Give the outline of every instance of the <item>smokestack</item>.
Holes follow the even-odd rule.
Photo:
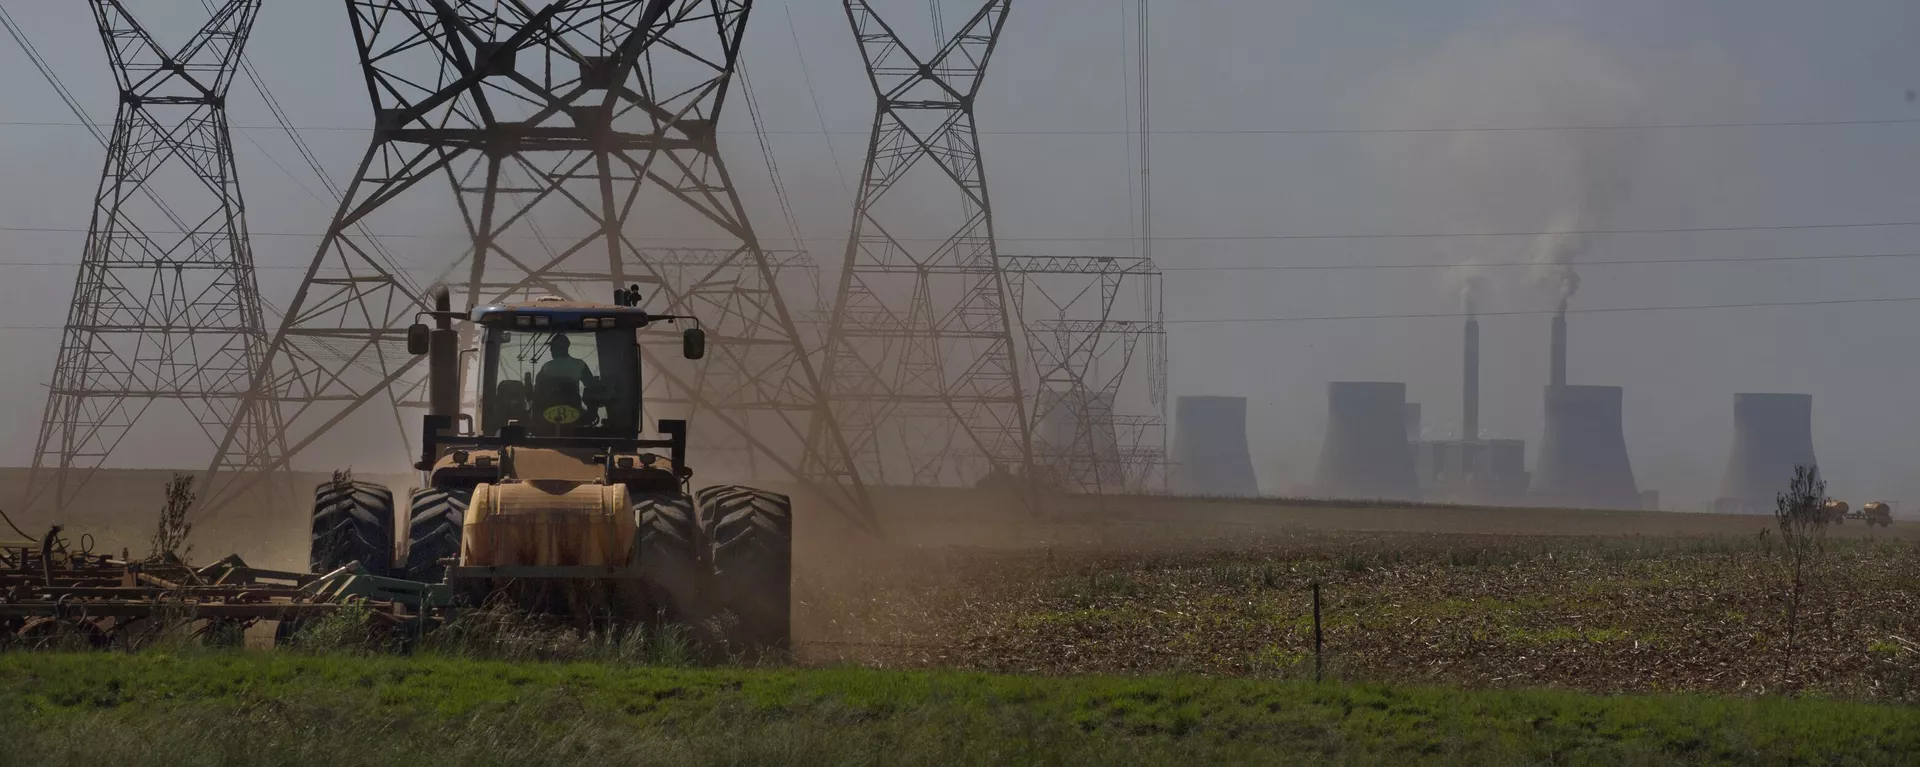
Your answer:
[[[1406,437],[1405,384],[1394,382],[1332,382],[1328,387],[1329,418],[1316,478],[1316,493],[1331,497],[1415,500],[1419,493],[1414,458]]]
[[[1741,393],[1734,396],[1734,436],[1732,449],[1716,505],[1717,510],[1738,513],[1759,513],[1773,508],[1776,494],[1787,489],[1797,465],[1816,466],[1811,430],[1811,395],[1783,393]]]
[[[1465,323],[1463,357],[1463,406],[1461,439],[1467,441],[1478,440],[1480,436],[1479,425],[1479,352],[1480,340],[1479,323],[1474,315],[1470,314]]]
[[[1539,501],[1551,505],[1589,508],[1638,509],[1640,500],[1624,441],[1622,410],[1623,389],[1611,386],[1550,386],[1545,388],[1545,430],[1531,488]]]
[[[1173,491],[1180,494],[1246,497],[1258,496],[1259,492],[1246,437],[1246,399],[1242,397],[1212,396],[1183,396],[1176,399],[1174,446],[1175,473],[1172,478]]]
[[[1564,306],[1553,318],[1551,328],[1551,351],[1550,386],[1566,386],[1567,352],[1567,326]]]

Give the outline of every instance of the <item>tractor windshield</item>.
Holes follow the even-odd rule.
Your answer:
[[[580,332],[509,329],[490,329],[485,351],[483,431],[492,435],[510,421],[518,421],[532,436],[631,437],[638,433],[639,395],[637,350],[632,330],[585,331]]]

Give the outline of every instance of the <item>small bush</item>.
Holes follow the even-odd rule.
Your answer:
[[[186,542],[193,526],[186,518],[196,499],[196,494],[193,488],[194,478],[190,475],[175,473],[166,486],[163,506],[159,515],[156,531],[150,541],[149,562],[188,562],[193,548]]]

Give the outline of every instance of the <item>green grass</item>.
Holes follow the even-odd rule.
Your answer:
[[[1558,691],[1462,691],[1442,688],[1330,685],[1171,677],[1036,677],[850,669],[659,668],[595,663],[513,663],[430,656],[175,651],[134,654],[4,654],[0,664],[0,764],[325,764],[329,765],[744,764],[816,765],[1181,764],[1897,764],[1920,751],[1920,709],[1815,700],[1589,695]]]

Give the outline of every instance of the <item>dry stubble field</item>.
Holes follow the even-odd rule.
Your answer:
[[[1783,687],[1878,700],[1920,700],[1920,522],[1869,530],[1854,522],[1834,530],[1808,596],[1812,606],[1793,662],[1784,660],[1784,574],[1770,518],[1667,513],[1164,499],[1056,499],[1040,520],[1010,509],[1010,503],[966,492],[879,491],[886,537],[882,542],[842,528],[833,516],[800,499],[795,615],[802,662],[970,669],[1044,674],[1169,672],[1277,678],[1311,677],[1313,667],[1310,583],[1322,583],[1326,673],[1335,679],[1622,691],[1769,692]],[[264,566],[298,566],[305,538],[298,509],[207,519],[195,532],[197,558],[211,559],[233,550]],[[71,532],[99,532],[102,547],[141,547],[165,477],[153,472],[134,489],[102,488],[125,507],[66,522]]]
[[[1908,764],[1920,746],[1916,717],[1920,700],[1920,524],[1836,530],[1816,570],[1799,654],[1785,655],[1779,548],[1768,519],[1662,514],[1161,499],[1058,500],[1040,520],[980,495],[882,493],[884,540],[850,533],[816,505],[799,500],[795,597],[799,666],[685,668],[686,654],[652,636],[565,643],[534,655],[484,640],[396,655],[348,619],[266,653],[168,645],[132,653],[0,654],[0,739],[40,764],[551,764],[1126,764]],[[305,547],[302,511],[277,507],[202,520],[197,557],[237,552],[262,565],[296,565]],[[138,547],[154,518],[141,494],[121,493],[125,514],[98,505],[68,529],[99,529],[98,545]],[[1314,671],[1310,584],[1322,584],[1327,684],[1307,683]],[[1586,691],[1733,692],[1729,695],[1594,696]]]
[[[1567,687],[1594,691],[1809,692],[1879,700],[1920,699],[1920,524],[1868,530],[1857,523],[1834,529],[1814,574],[1796,652],[1785,653],[1784,569],[1771,518],[1658,513],[1446,508],[1369,508],[1159,500],[1067,508],[1044,520],[966,511],[970,499],[956,496],[890,503],[889,544],[860,543],[830,532],[807,538],[795,592],[802,660],[898,666],[947,666],[1018,673],[1165,672],[1297,679],[1314,673],[1310,584],[1321,583],[1326,674],[1338,679],[1461,684],[1477,687]]]

